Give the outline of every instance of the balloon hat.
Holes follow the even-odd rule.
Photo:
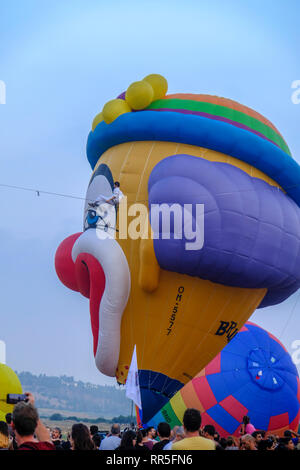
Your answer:
[[[67,238],[56,251],[56,267],[58,276],[65,285],[89,298],[96,365],[102,373],[116,377],[119,383],[125,383],[135,344],[145,422],[221,350],[245,323],[256,308],[280,303],[300,287],[300,167],[292,157],[285,141],[273,124],[257,112],[232,100],[209,95],[185,94],[166,94],[168,85],[164,77],[153,74],[131,85],[115,99],[106,103],[93,122],[87,143],[87,156],[93,171],[86,195],[83,232]],[[145,218],[151,225],[152,233],[149,238],[143,231],[135,236],[121,235],[125,212],[129,221],[143,209],[167,207],[171,212],[176,206],[186,215],[191,227],[187,233],[184,216],[178,225],[170,215],[170,237],[166,237],[165,228],[161,220],[156,228],[151,214]],[[120,187],[125,196],[118,206],[106,203],[114,198],[114,181],[120,182]],[[203,231],[203,244],[190,237]],[[203,207],[202,219],[198,218],[197,209]]]

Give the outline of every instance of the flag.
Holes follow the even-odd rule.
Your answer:
[[[131,399],[132,399],[136,406],[141,409],[142,408],[141,397],[140,389],[139,384],[138,367],[137,362],[136,345],[135,345],[127,378],[125,387],[126,391],[126,396]]]

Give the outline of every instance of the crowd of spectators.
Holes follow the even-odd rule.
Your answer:
[[[59,451],[82,450],[112,450],[118,452],[127,451],[148,453],[175,450],[203,450],[232,451],[236,450],[251,451],[275,451],[275,452],[300,450],[300,435],[290,430],[285,431],[283,437],[267,434],[263,431],[255,429],[247,416],[242,420],[239,437],[231,436],[222,439],[212,424],[201,427],[201,416],[199,411],[195,409],[187,409],[183,418],[183,426],[177,426],[172,430],[167,422],[160,422],[156,429],[150,426],[146,429],[126,428],[122,431],[119,424],[113,424],[110,431],[106,433],[100,432],[97,426],[93,425],[88,428],[85,424],[79,423],[74,424],[64,440],[60,428],[56,427],[52,429],[47,428],[41,421],[37,410],[34,404],[34,398],[31,393],[27,393],[27,401],[16,404],[12,414],[6,414],[6,422],[0,420],[0,450],[55,450]]]

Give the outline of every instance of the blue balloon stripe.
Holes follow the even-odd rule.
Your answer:
[[[103,152],[113,146],[130,141],[165,141],[191,144],[221,152],[241,160],[259,169],[280,184],[295,202],[300,206],[300,168],[297,162],[290,156],[272,143],[248,131],[226,123],[200,116],[188,115],[166,111],[158,113],[151,113],[144,110],[137,113],[127,113],[120,116],[110,124],[103,122],[99,123],[93,132],[89,134],[87,144],[87,157],[93,169]]]
[[[221,405],[218,404],[208,410],[207,413],[214,421],[230,434],[233,434],[237,429],[240,425],[239,421],[238,421],[225,410]]]

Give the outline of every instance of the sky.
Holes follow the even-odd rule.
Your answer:
[[[0,0],[0,79],[6,84],[6,104],[0,105],[0,183],[71,195],[79,198],[60,197],[0,187],[0,272],[1,318],[0,339],[6,342],[7,365],[18,371],[27,370],[35,374],[66,375],[97,384],[114,384],[115,380],[100,374],[94,364],[88,304],[87,299],[65,288],[56,277],[54,259],[56,248],[65,237],[82,229],[83,200],[91,173],[85,151],[86,140],[94,117],[108,100],[113,99],[133,82],[151,73],[160,73],[168,79],[170,93],[181,92],[205,93],[228,97],[253,108],[271,120],[285,137],[295,159],[300,163],[300,106],[292,102],[292,82],[300,79],[299,45],[300,41],[299,15],[300,5],[299,0],[225,0],[148,1],[60,0],[45,2],[38,0]],[[300,338],[300,297],[297,292],[280,306],[257,310],[250,319],[277,336],[291,353],[293,343]]]

